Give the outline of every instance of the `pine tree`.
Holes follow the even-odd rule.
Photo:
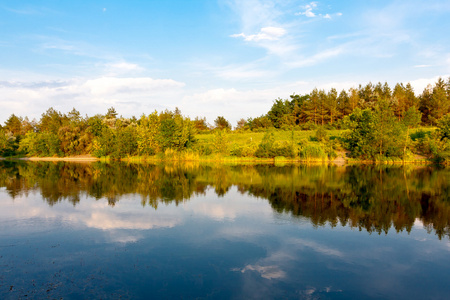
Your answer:
[[[327,99],[327,103],[326,107],[329,115],[330,124],[333,125],[333,121],[337,120],[340,116],[340,113],[338,100],[337,93],[336,89],[332,88],[329,92],[326,98]]]

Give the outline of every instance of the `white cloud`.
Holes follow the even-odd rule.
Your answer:
[[[238,0],[227,2],[240,19],[241,27],[241,33],[230,36],[235,38],[239,37],[243,39],[267,50],[269,56],[274,55],[278,57],[288,58],[290,54],[298,49],[298,43],[291,35],[291,29],[297,30],[295,24],[292,24],[287,12],[288,8],[291,4],[283,2],[270,0],[257,0],[239,1]]]
[[[123,77],[126,75],[131,76],[135,76],[140,73],[141,73],[146,70],[145,69],[139,65],[134,63],[126,62],[128,61],[120,61],[111,62],[103,64],[98,64],[97,67],[102,68],[104,69],[105,75],[105,76],[112,77]]]
[[[75,78],[64,81],[53,80],[41,81],[0,81],[0,92],[2,96],[0,103],[0,119],[6,120],[12,113],[39,119],[41,113],[51,107],[63,112],[69,111],[74,107],[83,114],[93,115],[99,113],[106,112],[107,108],[113,106],[122,114],[126,116],[137,115],[167,108],[172,109],[176,106],[175,102],[179,101],[181,93],[185,84],[171,79],[156,79],[148,77],[105,77],[85,79]]]
[[[251,41],[272,40],[278,40],[278,39],[286,34],[286,30],[284,28],[278,27],[263,27],[265,28],[261,28],[260,32],[256,34],[251,35],[247,35],[243,33],[230,35],[232,36],[230,37],[242,37],[247,41]]]
[[[129,71],[141,70],[144,69],[139,66],[139,65],[122,61],[123,62],[110,63],[105,65],[107,66],[114,69]]]
[[[185,84],[169,79],[153,79],[148,77],[134,78],[100,77],[95,79],[88,80],[80,86],[82,90],[84,88],[93,96],[103,96],[116,95],[120,93],[132,94],[135,93],[147,93],[157,91],[163,91],[174,88],[182,88]]]
[[[421,78],[414,80],[410,81],[410,83],[414,90],[416,95],[421,94],[425,88],[429,85],[434,85],[437,81],[439,77],[446,78],[448,78],[450,75],[444,75],[440,76],[436,76],[429,78]]]
[[[274,87],[276,88],[261,89],[239,90],[235,88],[226,89],[222,88],[212,89],[184,96],[181,107],[183,112],[191,116],[198,116],[198,107],[201,107],[204,116],[211,122],[219,115],[224,115],[234,126],[238,119],[259,116],[267,112],[270,108],[273,100],[286,94],[286,90],[283,91],[283,87]]]
[[[294,15],[303,15],[309,18],[315,18],[317,17],[327,19],[332,19],[333,16],[337,16],[338,17],[342,16],[342,12],[341,14],[340,12],[332,14],[328,13],[324,14],[324,15],[320,13],[316,13],[312,10],[316,10],[318,5],[318,2],[312,2],[302,7],[303,11],[297,13]]]
[[[313,11],[317,6],[317,2],[312,2],[304,6],[303,7],[304,11],[297,13],[297,15],[305,15],[307,17],[312,18],[316,17],[316,15]]]
[[[293,59],[289,64],[290,67],[295,68],[304,67],[314,65],[322,62],[326,60],[340,55],[344,53],[345,53],[345,48],[341,46],[329,49],[319,52],[309,57],[303,57],[293,58]]]
[[[242,26],[243,32],[249,32],[257,30],[264,27],[273,26],[277,23],[277,19],[284,14],[280,10],[278,6],[276,1],[270,0],[248,0],[244,1],[238,0],[231,0],[226,2],[236,13],[240,19]]]

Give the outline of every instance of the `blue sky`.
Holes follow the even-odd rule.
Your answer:
[[[183,114],[192,117],[206,117],[211,124],[218,115],[224,116],[235,125],[238,119],[258,116],[268,111],[275,98],[287,98],[292,93],[302,94],[310,92],[314,87],[345,89],[370,82],[386,81],[392,85],[398,82],[411,82],[418,95],[428,83],[434,83],[439,76],[448,77],[450,73],[450,40],[448,33],[450,26],[450,1],[312,1],[239,0],[107,1],[22,1],[2,0],[0,6],[0,122],[4,122],[12,113],[38,119],[50,106],[65,113],[74,107],[84,114],[104,113],[112,106],[125,117],[136,116],[166,109],[180,108]]]

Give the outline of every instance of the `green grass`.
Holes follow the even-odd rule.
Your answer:
[[[245,145],[250,143],[254,143],[259,144],[262,140],[266,132],[230,132],[227,137],[230,145],[234,144],[239,145]],[[308,130],[306,131],[294,131],[293,134],[294,142],[306,139],[308,140],[316,135],[314,130]],[[291,142],[292,138],[292,131],[274,130],[273,132],[276,140],[281,142],[284,141]],[[215,138],[214,133],[209,133],[205,134],[200,134],[196,136],[199,143],[205,143],[212,144]],[[342,136],[348,130],[326,130],[328,137],[333,137]]]
[[[338,141],[336,149],[326,147],[336,144],[332,141],[319,143],[315,138],[316,134],[315,130],[296,131],[272,130],[276,142],[281,143],[285,142],[294,146],[296,157],[292,158],[288,158],[280,156],[273,158],[258,158],[253,155],[247,155],[233,154],[236,149],[247,150],[253,153],[261,142],[266,132],[228,132],[226,136],[228,151],[222,153],[218,153],[214,149],[214,145],[216,141],[216,136],[215,132],[199,134],[196,137],[198,141],[193,149],[179,152],[169,149],[164,153],[160,153],[154,156],[146,157],[129,157],[121,160],[132,162],[154,162],[158,161],[173,162],[193,162],[234,164],[251,163],[271,163],[282,164],[286,162],[319,163],[325,163],[333,160],[336,155],[336,151],[344,151]],[[423,163],[423,159],[419,160],[412,157],[406,160],[387,158],[371,160],[370,162],[387,163],[401,163],[418,161]],[[326,130],[326,136],[331,140],[336,138],[345,136],[348,130]],[[426,127],[413,129],[409,132],[412,133],[422,130],[426,132],[433,132],[435,128]],[[203,154],[197,146],[208,147],[212,150],[211,154]],[[361,160],[355,159],[350,159],[349,162],[361,162]],[[334,157],[331,153],[334,152]]]

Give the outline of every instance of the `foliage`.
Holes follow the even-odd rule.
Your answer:
[[[24,138],[20,142],[18,151],[27,153],[30,156],[39,156],[44,157],[59,156],[63,155],[60,149],[60,141],[57,135],[52,132],[47,131],[39,134],[31,131],[26,133]]]
[[[188,138],[192,139],[192,135],[186,129],[185,125],[191,121],[186,119],[185,119],[178,113],[174,113],[167,110],[159,115],[160,120],[159,131],[157,138],[158,143],[162,152],[169,148],[177,150],[181,150],[185,148],[188,143],[194,142]]]
[[[409,139],[409,135],[406,133],[406,127],[396,119],[387,101],[380,101],[374,110],[368,109],[362,110],[356,109],[349,117],[351,131],[348,135],[346,141],[347,147],[353,157],[359,157],[367,159],[375,159],[375,157],[400,157],[405,154],[406,144],[402,142],[401,138],[406,135]]]
[[[228,143],[227,132],[224,128],[223,130],[216,130],[214,134],[215,138],[214,139],[214,148],[216,153],[225,154],[229,153],[228,152]]]
[[[226,129],[231,130],[232,127],[230,123],[223,116],[219,116],[214,120],[215,128],[221,130]]]
[[[326,131],[323,126],[320,126],[315,132],[315,139],[320,142],[322,142],[328,139]]]
[[[314,142],[301,141],[300,143],[299,141],[299,152],[298,154],[301,159],[306,160],[316,160],[318,159],[323,160],[327,159],[328,156],[322,144]]]
[[[329,91],[315,88],[310,93],[302,95],[293,94],[287,99],[276,99],[267,113],[258,117],[239,120],[234,132],[225,116],[218,116],[214,122],[216,132],[212,133],[206,118],[197,117],[193,120],[183,116],[177,107],[174,111],[154,112],[148,115],[143,114],[140,119],[120,117],[114,107],[109,108],[106,114],[83,118],[75,108],[65,115],[51,107],[37,120],[29,121],[27,117],[23,118],[12,114],[5,122],[0,133],[0,154],[4,156],[27,155],[65,155],[91,154],[98,157],[107,156],[118,159],[137,155],[144,157],[164,154],[168,148],[179,153],[193,151],[200,155],[210,155],[214,153],[225,155],[252,157],[295,157],[300,152],[309,157],[309,152],[314,153],[319,146],[328,157],[334,157],[337,144],[327,137],[336,128],[347,130],[340,150],[348,150],[354,158],[371,160],[400,159],[419,154],[435,160],[446,161],[449,136],[450,82],[439,78],[434,86],[430,85],[417,98],[410,84],[397,83],[392,90],[387,83],[367,84],[339,92],[332,87]],[[432,125],[439,126],[436,135],[414,130],[421,125]],[[319,144],[298,144],[299,140],[305,139]],[[228,130],[226,134],[220,130]]]
[[[273,158],[277,156],[282,156],[291,158],[295,157],[293,146],[289,143],[285,141],[281,143],[277,141],[275,141],[275,137],[273,131],[268,131],[264,136],[261,142],[256,150],[254,156],[262,158]]]
[[[146,117],[144,113],[140,119],[136,130],[137,138],[137,151],[139,155],[152,155],[156,154],[159,150],[158,137],[160,124],[160,120],[157,112],[156,111]]]
[[[450,140],[450,113],[449,113],[439,120],[438,125],[438,132],[440,140]]]

